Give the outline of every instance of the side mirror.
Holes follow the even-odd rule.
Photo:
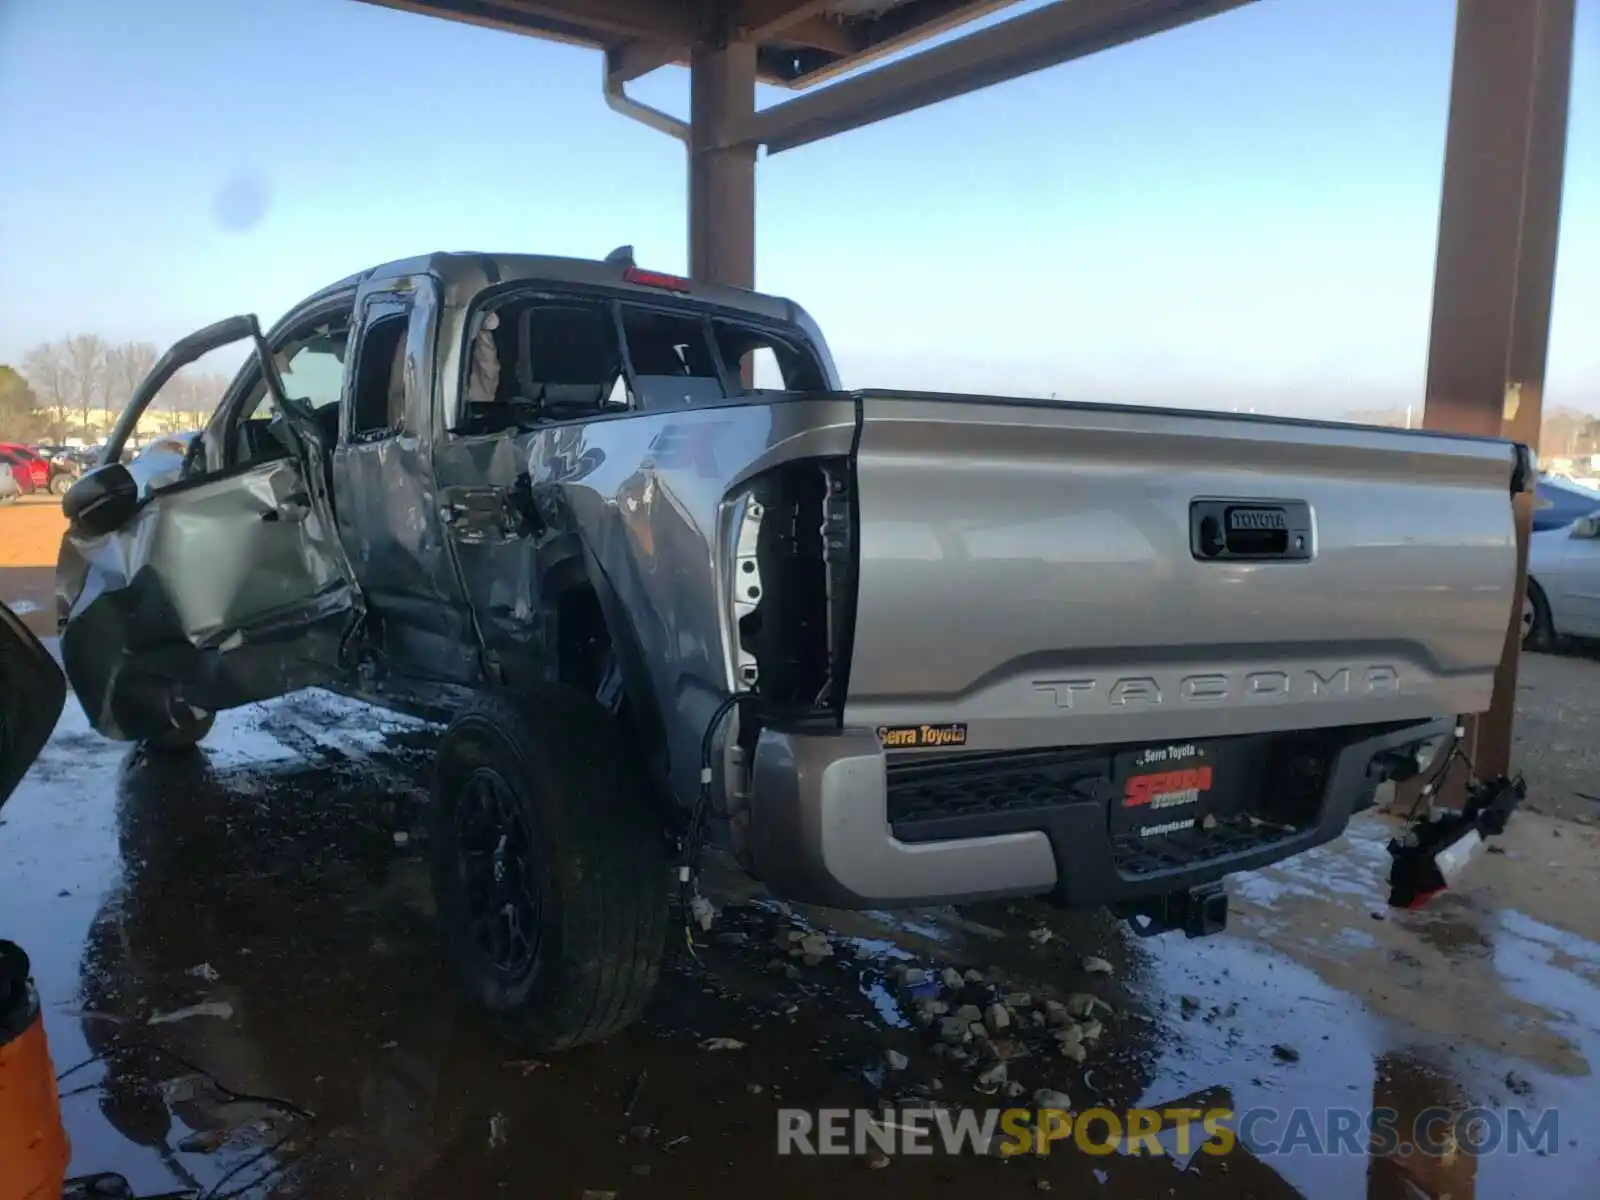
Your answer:
[[[1596,514],[1583,518],[1574,523],[1570,534],[1571,538],[1592,539],[1600,538],[1600,514]]]
[[[128,467],[119,461],[100,466],[86,473],[69,488],[62,501],[63,512],[77,533],[92,537],[114,532],[128,522],[139,507],[139,488]]]
[[[62,671],[32,633],[4,604],[0,604],[0,663],[4,666],[6,687],[0,690],[0,767],[0,808],[3,806],[51,734],[64,704],[66,684]]]

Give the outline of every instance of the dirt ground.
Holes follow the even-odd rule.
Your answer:
[[[1600,827],[1527,811],[1457,889],[1418,913],[1387,909],[1385,844],[1397,825],[1377,812],[1358,817],[1344,838],[1276,867],[1234,878],[1229,931],[1209,939],[1137,938],[1102,913],[1062,913],[1034,903],[849,913],[782,904],[723,862],[706,882],[721,914],[694,957],[675,947],[646,1019],[604,1045],[534,1060],[492,1037],[456,998],[442,964],[429,883],[425,780],[435,730],[315,690],[224,714],[198,756],[155,756],[96,738],[71,700],[46,751],[0,819],[0,915],[33,957],[77,1172],[119,1170],[141,1195],[274,1200],[426,1200],[524,1194],[583,1200],[750,1194],[772,1197],[1025,1197],[1042,1191],[1146,1200],[1348,1200],[1563,1200],[1587,1195],[1600,1160],[1594,1068],[1600,1061],[1600,929],[1591,894],[1600,869]],[[890,1106],[900,1113],[1032,1104],[1041,1090],[1075,1108],[1220,1108],[1256,1117],[1233,1151],[1216,1158],[1164,1141],[1162,1156],[1061,1152],[1016,1160],[981,1155],[777,1157],[779,1110]],[[1322,1122],[1380,1109],[1410,1128],[1422,1114],[1471,1112],[1490,1122],[1556,1113],[1553,1138],[1536,1152],[1412,1157],[1290,1147],[1287,1124],[1299,1110]],[[989,1045],[952,1046],[921,1020],[926,991],[909,991],[902,967],[924,969],[942,1002],[978,1005],[998,1032]],[[1087,1001],[1100,1031],[1081,1062],[1062,1057],[1036,1012]],[[828,952],[800,956],[812,935]]]
[[[52,495],[36,494],[0,507],[0,599],[22,617],[25,624],[42,636],[55,634],[55,610],[53,574],[60,542],[67,525],[60,509],[60,498]]]
[[[1517,758],[1530,783],[1528,806],[1457,888],[1416,913],[1387,907],[1388,841],[1400,827],[1379,811],[1359,815],[1342,838],[1280,865],[1232,878],[1229,929],[1210,939],[1139,938],[1104,913],[1063,913],[1034,902],[850,913],[780,903],[726,862],[714,864],[706,884],[720,916],[692,957],[676,942],[645,1020],[603,1045],[534,1060],[494,1038],[457,999],[444,969],[428,877],[427,767],[437,730],[316,690],[223,714],[199,754],[161,757],[98,738],[70,697],[51,743],[0,818],[0,932],[31,951],[77,1173],[121,1171],[140,1195],[239,1200],[425,1200],[533,1194],[573,1200],[742,1195],[787,1198],[1100,1196],[1138,1200],[1446,1200],[1562,1200],[1595,1194],[1600,1051],[1600,762],[1600,660],[1570,654],[1526,656],[1519,690]],[[903,1114],[1041,1104],[1232,1111],[1240,1139],[1224,1157],[1187,1150],[1164,1133],[1162,1155],[1061,1151],[1013,1160],[982,1155],[778,1157],[780,1109],[889,1108]],[[1494,1123],[1554,1114],[1551,1139],[1534,1151],[1407,1155],[1290,1144],[1296,1113],[1324,1124],[1379,1111],[1408,1128],[1430,1113]],[[0,508],[0,600],[33,602],[36,629],[54,621],[50,577],[62,518],[52,502]],[[925,1009],[930,1000],[979,1008],[994,1037],[951,1045]],[[1096,1034],[1076,1060],[1053,1042],[1051,1006],[1088,1004]],[[927,972],[913,990],[905,967]]]

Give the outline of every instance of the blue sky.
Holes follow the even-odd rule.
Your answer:
[[[824,324],[849,385],[932,386],[1328,413],[1421,401],[1455,0],[1265,0],[1232,14],[764,160],[758,168],[758,286],[798,298]],[[304,294],[363,265],[434,249],[511,249],[596,256],[630,241],[644,263],[672,271],[686,264],[683,148],[605,108],[596,52],[447,23],[346,0],[73,0],[0,0],[0,280],[0,362],[37,341],[81,330],[161,342],[236,310],[274,318]],[[1582,0],[1547,405],[1600,406],[1600,0]],[[687,72],[672,67],[634,85],[641,99],[684,112]]]

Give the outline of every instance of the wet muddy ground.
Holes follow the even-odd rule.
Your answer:
[[[0,505],[0,602],[4,602],[37,634],[45,636],[55,633],[53,570],[66,524],[60,508],[60,498],[49,494],[35,494]]]
[[[78,1172],[121,1171],[141,1195],[360,1197],[823,1195],[1212,1197],[1592,1197],[1600,1156],[1593,1064],[1600,1060],[1600,827],[1569,802],[1518,815],[1498,852],[1478,861],[1463,890],[1416,914],[1385,909],[1387,817],[1359,817],[1347,838],[1278,868],[1235,879],[1230,931],[1207,940],[1139,939],[1101,915],[1064,914],[1030,903],[881,914],[788,909],[722,865],[709,883],[721,915],[695,958],[675,950],[647,1020],[607,1045],[534,1061],[483,1033],[450,993],[433,926],[422,812],[431,730],[318,691],[225,715],[200,755],[161,761],[95,737],[71,699],[53,741],[0,819],[0,930],[33,953]],[[1075,1105],[1264,1109],[1248,1141],[1227,1155],[1189,1154],[1096,1156],[1065,1148],[1041,1157],[778,1158],[779,1108],[1028,1105],[1046,1087]],[[1295,1108],[1396,1109],[1403,1121],[1435,1105],[1505,1123],[1510,1110],[1557,1111],[1558,1133],[1536,1152],[1373,1159],[1362,1144],[1331,1155],[1274,1147]],[[990,1044],[941,1042],[941,1018],[974,1004],[993,1028]],[[1092,1009],[1100,1034],[1064,1055],[1056,1004]],[[1600,663],[1573,658],[1560,667],[1600,695]],[[1592,746],[1600,724],[1553,723]]]

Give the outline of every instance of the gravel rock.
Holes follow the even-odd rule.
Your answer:
[[[1064,1111],[1072,1111],[1072,1101],[1066,1093],[1057,1090],[1046,1088],[1041,1088],[1034,1093],[1032,1099],[1035,1109],[1054,1109]]]
[[[958,989],[963,986],[964,978],[961,972],[951,967],[946,967],[941,973],[940,979],[945,986],[952,989]]]
[[[814,932],[804,935],[798,944],[799,952],[808,959],[819,959],[833,956],[833,948],[824,934]]]
[[[988,1068],[978,1075],[975,1082],[975,1089],[984,1094],[995,1094],[1007,1081],[1007,1066],[1002,1062]]]
[[[985,1013],[984,1020],[990,1030],[997,1031],[1008,1028],[1011,1024],[1011,1013],[1004,1004],[994,1003],[989,1006]]]
[[[893,1049],[887,1049],[884,1055],[886,1064],[891,1071],[904,1071],[909,1066],[909,1060],[906,1055]]]
[[[1107,960],[1097,956],[1085,956],[1081,964],[1084,971],[1091,975],[1103,975],[1108,976],[1113,973],[1113,965]]]
[[[958,1017],[944,1017],[939,1020],[939,1036],[941,1040],[949,1044],[958,1045],[970,1040],[969,1022],[964,1022]]]
[[[1070,1016],[1080,1018],[1092,1016],[1098,1007],[1104,1007],[1109,1011],[1109,1005],[1089,993],[1074,993],[1067,998],[1066,1009]]]

